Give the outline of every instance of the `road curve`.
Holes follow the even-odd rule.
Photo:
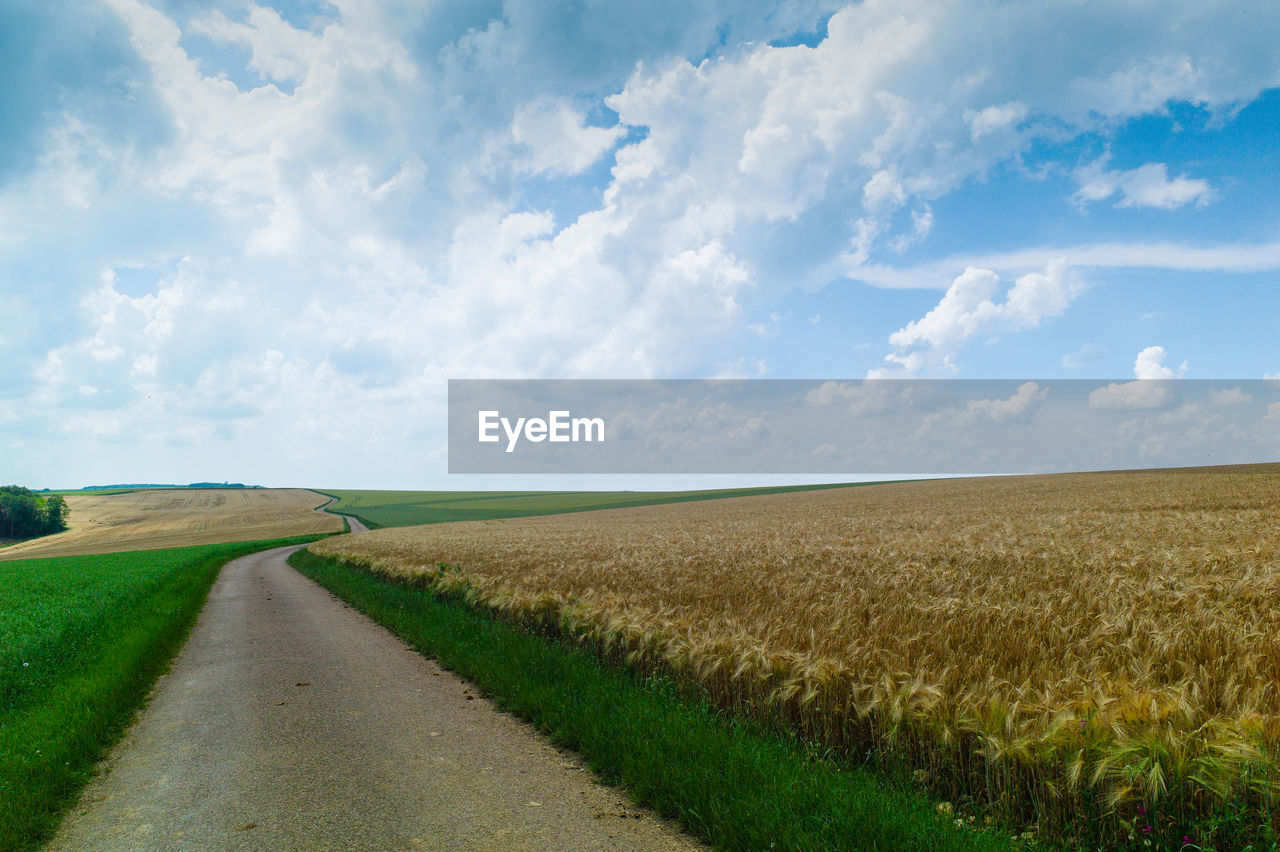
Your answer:
[[[187,643],[138,720],[64,822],[51,850],[236,850],[413,849],[464,850],[689,849],[697,844],[613,790],[596,784],[577,757],[553,748],[528,725],[497,711],[457,679],[287,565],[284,558],[296,548],[278,548],[239,559],[225,566]]]
[[[361,521],[353,516],[335,512],[330,512],[329,509],[339,501],[337,497],[330,497],[327,502],[318,507],[317,511],[327,514],[332,514],[346,519],[349,525],[349,532],[362,532],[369,531],[369,528]],[[329,496],[316,492],[311,492],[319,494],[317,496]]]

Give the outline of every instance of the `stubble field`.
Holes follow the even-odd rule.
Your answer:
[[[65,498],[71,510],[69,530],[0,549],[0,560],[42,558],[157,549],[227,542],[249,541],[337,532],[344,528],[341,518],[314,511],[328,499],[306,489],[152,489],[118,493],[70,493]]]
[[[546,517],[391,529],[321,541],[310,549],[389,574],[461,593],[530,627],[568,635],[628,664],[694,681],[722,705],[858,759],[865,757],[906,772],[960,812],[1031,827],[1038,835],[1178,848],[1186,841],[1223,847],[1272,832],[1280,717],[1280,515],[1280,465],[1239,468],[919,482]]]

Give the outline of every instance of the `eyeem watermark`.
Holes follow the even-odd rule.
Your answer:
[[[450,473],[607,474],[908,474],[1046,472],[1280,462],[1280,382],[1261,380],[1053,379],[993,380],[449,380],[449,469]]]
[[[545,440],[555,443],[605,442],[605,423],[603,418],[572,417],[569,410],[552,410],[546,419],[535,417],[528,418],[522,417],[516,418],[514,424],[498,410],[480,410],[478,414],[478,440],[482,443],[496,443],[500,441],[499,428],[505,435],[507,443],[505,453],[512,453],[521,438],[533,443],[540,443]]]

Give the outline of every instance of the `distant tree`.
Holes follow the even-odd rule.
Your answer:
[[[43,497],[22,486],[0,486],[0,537],[11,539],[29,538],[65,530],[70,509],[62,497],[57,495]]]
[[[44,499],[43,525],[46,533],[55,533],[66,529],[70,510],[63,497],[59,495],[53,495]]]
[[[36,535],[38,512],[35,500],[13,492],[10,488],[0,489],[0,534],[7,538],[23,538]]]

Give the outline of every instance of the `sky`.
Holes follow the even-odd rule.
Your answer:
[[[731,484],[714,478],[448,476],[445,393],[448,379],[664,378],[1280,379],[1280,4],[1205,0],[1005,3],[965,0],[726,2],[429,2],[382,0],[277,3],[9,0],[0,12],[0,476],[36,488],[127,482],[230,481],[329,488],[660,487]]]

